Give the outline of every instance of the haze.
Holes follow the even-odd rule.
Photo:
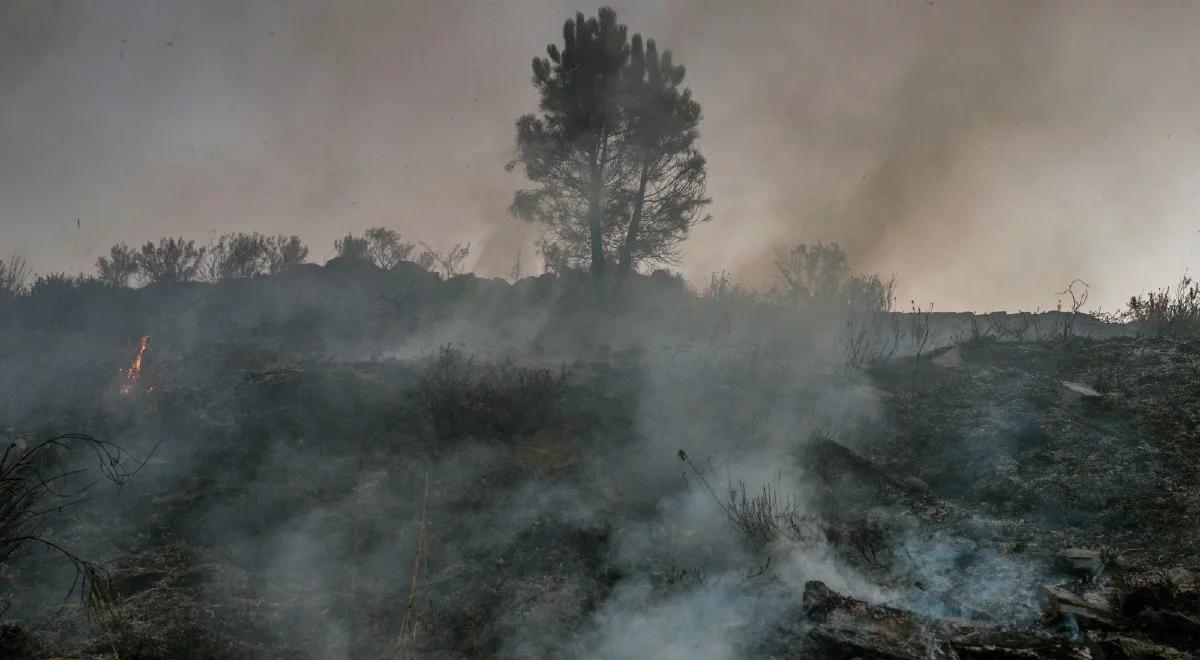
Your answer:
[[[860,269],[897,275],[901,301],[933,302],[938,310],[1046,308],[1072,277],[1091,283],[1093,303],[1111,309],[1133,293],[1173,283],[1195,259],[1200,240],[1196,183],[1200,157],[1198,5],[1190,3],[920,2],[613,2],[622,22],[673,50],[704,110],[702,149],[709,160],[713,219],[686,243],[680,270],[694,282],[722,269],[760,287],[769,284],[771,250],[791,242],[838,241]],[[558,2],[329,2],[3,2],[0,16],[0,257],[20,252],[37,272],[91,270],[95,259],[118,240],[133,244],[168,234],[200,239],[235,230],[299,233],[318,262],[331,255],[334,237],[382,224],[437,247],[470,240],[476,273],[507,274],[518,251],[531,256],[537,229],[509,217],[505,209],[523,178],[502,168],[512,155],[513,120],[536,107],[528,61],[560,38],[561,22],[579,9],[592,16],[599,5]]]

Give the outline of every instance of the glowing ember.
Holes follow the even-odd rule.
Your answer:
[[[130,367],[125,373],[125,380],[120,387],[120,393],[127,396],[131,393],[141,374],[143,363],[143,356],[148,344],[150,336],[146,335],[141,338],[138,350],[134,359]]]

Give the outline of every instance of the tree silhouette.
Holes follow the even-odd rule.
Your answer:
[[[123,243],[112,246],[109,257],[101,257],[97,259],[96,265],[98,274],[97,278],[107,286],[115,288],[123,288],[128,286],[131,278],[137,274],[139,269],[138,256],[137,252]]]
[[[182,282],[194,280],[200,269],[207,248],[201,247],[197,248],[194,241],[181,238],[160,238],[157,244],[148,241],[141,248],[137,258],[139,269],[148,282],[155,283]]]
[[[779,249],[776,253],[774,264],[783,288],[775,292],[777,297],[791,304],[802,305],[817,301],[828,301],[839,295],[850,271],[846,254],[837,243],[825,244],[819,242],[814,245],[798,244],[787,249]]]
[[[369,241],[365,238],[356,237],[352,234],[347,234],[343,239],[336,239],[334,244],[336,255],[345,261],[352,262],[371,262],[369,251]]]
[[[707,204],[705,163],[696,146],[701,109],[683,84],[685,68],[675,64],[669,50],[660,57],[654,42],[635,34],[630,42],[626,26],[618,24],[614,10],[604,7],[591,20],[579,14],[564,24],[562,50],[552,44],[547,47],[548,57],[533,59],[533,83],[540,96],[540,114],[520,116],[515,127],[518,156],[509,166],[523,165],[526,176],[539,186],[517,191],[510,209],[517,217],[543,224],[542,254],[554,268],[589,265],[598,296],[603,290],[604,273],[609,261],[616,261],[620,274],[628,274],[640,263],[674,263],[679,246],[695,223],[709,219],[701,213]]]
[[[606,259],[606,246],[619,232],[622,196],[613,193],[624,186],[628,171],[625,161],[619,93],[621,77],[630,55],[626,27],[617,23],[615,11],[605,6],[590,20],[580,13],[563,25],[563,49],[548,44],[546,58],[533,58],[533,83],[540,96],[540,116],[526,114],[516,121],[517,159],[509,165],[523,164],[526,176],[540,187],[516,192],[511,210],[516,216],[545,224],[547,232],[542,241],[561,251],[570,262],[590,264],[597,295],[600,294]]]
[[[215,242],[208,246],[204,263],[202,268],[204,277],[211,282],[253,278],[266,272],[268,248],[267,238],[258,232],[249,233],[239,232],[223,235]]]
[[[674,64],[671,50],[664,51],[660,58],[653,38],[647,41],[644,48],[640,33],[632,37],[630,60],[623,76],[623,99],[626,139],[632,144],[628,152],[637,173],[629,202],[630,216],[619,253],[619,270],[624,278],[640,262],[674,263],[679,245],[695,223],[710,219],[701,211],[711,201],[706,195],[706,162],[696,147],[701,109],[689,90],[680,88],[685,76],[685,67]]]
[[[376,227],[366,230],[365,237],[368,242],[368,254],[373,263],[385,270],[389,270],[394,267],[400,262],[408,259],[416,246],[412,243],[402,242],[400,233],[392,229],[381,227]]]
[[[280,234],[267,239],[267,247],[266,260],[267,272],[272,275],[278,274],[303,263],[307,257],[309,250],[296,235],[286,235]]]

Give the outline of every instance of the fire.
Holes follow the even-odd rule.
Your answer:
[[[132,393],[133,389],[141,374],[143,363],[143,356],[148,344],[150,336],[146,335],[141,338],[138,350],[130,367],[125,373],[125,381],[120,387],[120,393],[127,396]]]

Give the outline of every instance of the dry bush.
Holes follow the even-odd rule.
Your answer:
[[[987,335],[993,335],[1001,339],[1020,342],[1024,340],[1034,326],[1035,320],[1040,310],[1031,313],[1019,311],[1015,314],[1009,314],[1002,312],[983,315],[988,328]],[[974,315],[971,323],[975,323]],[[974,338],[982,338],[978,336]]]
[[[30,273],[25,259],[19,256],[12,256],[7,261],[0,259],[0,300],[16,298],[25,292]]]
[[[128,456],[116,445],[81,434],[65,434],[36,442],[29,447],[15,441],[9,444],[0,458],[0,563],[8,562],[28,545],[40,545],[55,551],[75,567],[76,578],[67,595],[79,592],[88,614],[93,614],[112,604],[108,576],[102,568],[80,557],[48,536],[46,528],[51,518],[85,501],[87,492],[102,478],[120,486],[126,484],[142,465],[126,460]],[[62,466],[72,451],[80,450],[93,454],[100,473],[100,479],[90,478],[90,470]]]
[[[444,253],[436,251],[426,244],[420,243],[424,250],[417,259],[417,264],[426,269],[437,273],[446,279],[462,274],[464,262],[470,251],[470,244],[457,243]]]
[[[701,294],[703,298],[717,302],[730,304],[737,303],[743,303],[752,304],[758,302],[758,294],[752,289],[737,283],[733,279],[726,271],[712,273],[709,280]]]
[[[804,514],[796,496],[781,496],[779,486],[767,483],[755,496],[748,495],[744,481],[739,481],[736,487],[731,485],[727,490],[727,498],[724,503],[731,527],[750,543],[755,550],[762,551],[780,539],[806,545],[814,543],[819,539],[820,531],[815,518]]]
[[[1074,279],[1068,285],[1066,289],[1058,293],[1059,298],[1057,306],[1057,310],[1061,316],[1059,334],[1063,340],[1068,340],[1074,337],[1076,333],[1076,323],[1089,296],[1089,284],[1079,279]],[[1064,311],[1064,298],[1068,298],[1070,302],[1070,311]]]
[[[910,301],[911,307],[909,317],[909,333],[915,356],[913,376],[913,389],[917,388],[916,383],[921,358],[931,334],[933,305],[931,304],[927,310],[920,307],[914,301]]]
[[[762,552],[778,541],[784,540],[808,546],[818,541],[822,533],[815,517],[805,514],[798,499],[793,496],[781,496],[779,484],[766,483],[756,495],[749,495],[744,482],[739,480],[736,486],[730,483],[724,493],[720,494],[712,487],[708,477],[688,456],[684,450],[679,450],[678,455],[689,467],[712,496],[725,516],[730,527],[756,551]]]
[[[895,279],[883,280],[877,275],[865,276],[854,276],[843,286],[844,318],[840,338],[844,364],[848,369],[857,370],[886,364],[899,347],[901,328],[899,315],[892,312],[895,298]]]
[[[509,362],[494,364],[479,361],[451,346],[445,346],[427,360],[417,392],[429,415],[438,440],[469,437],[492,439],[512,437],[525,434],[552,424],[557,416],[558,406],[565,384],[565,374],[555,374],[545,369],[522,367]]]
[[[775,298],[786,303],[801,306],[834,299],[841,291],[849,271],[847,256],[837,243],[826,245],[818,243],[814,245],[799,244],[788,249],[781,249],[777,252],[774,263],[780,283],[773,292]]]
[[[1131,296],[1125,316],[1132,323],[1139,334],[1158,337],[1193,338],[1200,336],[1200,284],[1185,274],[1177,284],[1173,292],[1167,288],[1151,292],[1143,296]]]

